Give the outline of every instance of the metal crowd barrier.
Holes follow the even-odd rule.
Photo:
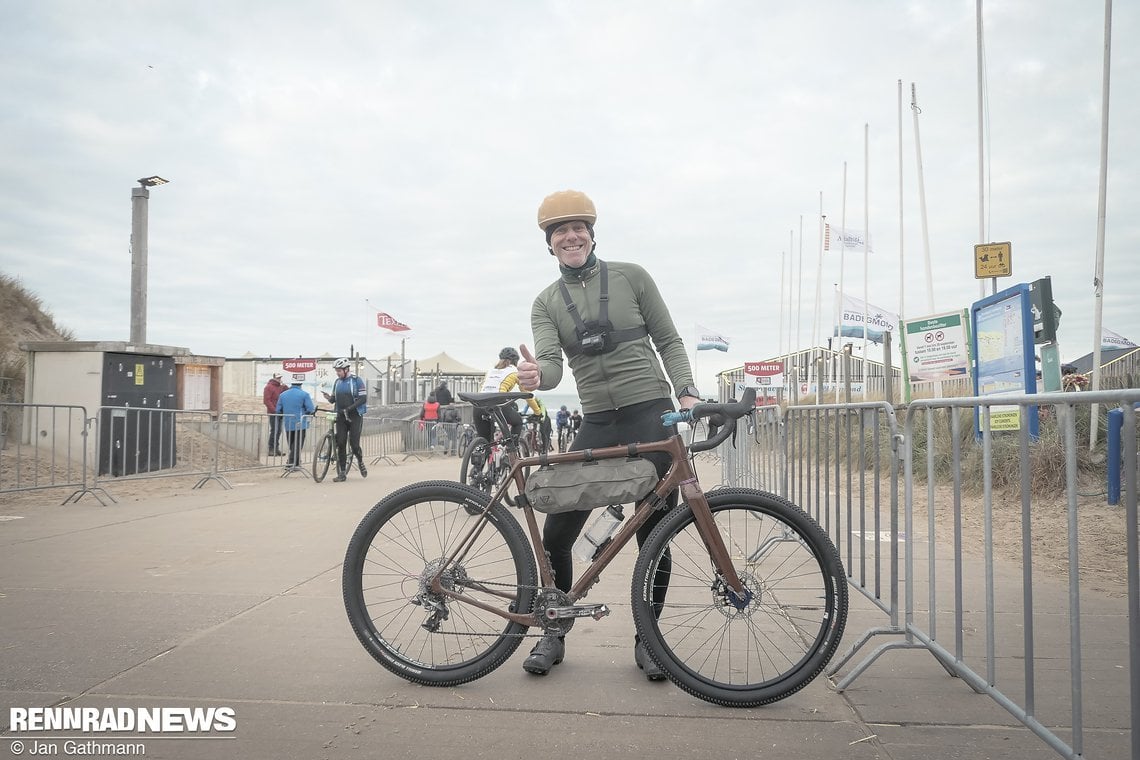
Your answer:
[[[850,584],[888,615],[890,625],[871,629],[828,671],[834,676],[874,635],[897,634],[902,638],[881,644],[836,684],[845,690],[884,653],[901,648],[927,650],[947,672],[988,696],[1064,758],[1140,756],[1140,573],[1137,554],[1137,390],[921,400],[908,405],[903,434],[899,436],[894,409],[884,403],[792,407],[774,424],[761,423],[724,462],[725,483],[776,490],[811,513],[834,540],[844,560]],[[1120,450],[1127,551],[1127,604],[1102,593],[1082,595],[1080,569],[1082,522],[1078,501],[1082,489],[1105,481],[1087,473],[1108,464],[1089,456],[1088,430],[1080,428],[1093,404],[1118,405],[1124,417]],[[1043,487],[1064,503],[1064,529],[1056,535],[1040,535],[1033,526],[1052,505]],[[1085,684],[1111,697],[1098,703],[1097,730],[1086,736]],[[1041,571],[1043,543],[1068,566],[1063,584]],[[1000,527],[1014,540],[1016,556],[996,556],[995,531]],[[1044,466],[1055,485],[1045,487],[1029,468],[1034,457],[1053,456]],[[1046,420],[1032,439],[1029,420],[1040,409]],[[981,538],[972,545],[966,520],[980,523]],[[1129,750],[1120,750],[1120,737],[1129,732]],[[1018,430],[997,431],[1009,426],[1011,410]]]
[[[400,421],[404,423],[401,433],[404,459],[414,458],[420,460],[427,458],[450,456],[462,456],[462,433],[466,425],[462,423],[452,422],[433,422],[415,419]]]
[[[0,402],[0,494],[63,487],[76,489],[65,499],[64,504],[77,500],[90,492],[103,504],[103,496],[114,499],[99,487],[92,477],[88,465],[90,421],[84,407],[69,405],[49,405]]]
[[[783,423],[783,469],[779,492],[812,516],[829,535],[843,559],[849,584],[888,616],[888,625],[869,628],[847,652],[830,665],[829,675],[839,671],[872,637],[901,633],[899,522],[900,486],[899,447],[900,440],[894,409],[886,402],[808,405],[787,408]]]
[[[280,468],[284,475],[310,468],[316,448],[332,424],[332,416],[322,412],[309,417],[299,468],[288,467],[288,437],[282,427],[279,440],[280,454],[270,450],[270,416],[263,413],[242,413],[120,407],[99,407],[91,418],[81,406],[4,404],[0,408],[0,494],[63,487],[76,488],[62,503],[73,503],[89,492],[103,504],[117,501],[104,487],[129,480],[198,476],[194,490],[213,480],[228,490],[231,486],[225,475],[241,471]],[[373,464],[384,462],[396,465],[395,454],[415,455],[432,452],[427,438],[408,420],[365,417],[360,441],[366,458]],[[440,443],[447,443],[449,426],[441,426],[435,435]],[[451,432],[462,426],[450,425]]]

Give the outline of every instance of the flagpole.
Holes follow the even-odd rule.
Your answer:
[[[840,252],[840,263],[839,296],[836,303],[835,331],[841,347],[843,343],[841,317],[842,301],[844,290],[844,275],[846,240],[846,232],[845,228],[846,220],[847,167],[847,162],[843,161],[843,185],[841,209]],[[844,380],[848,379],[845,375]]]
[[[785,376],[791,376],[790,368],[794,368],[795,364],[791,360],[793,350],[792,327],[794,323],[793,317],[791,311],[793,307],[792,284],[794,277],[795,268],[794,251],[794,231],[789,229],[789,266],[788,299],[789,312],[788,317],[788,342],[787,351],[785,357]],[[798,376],[796,380],[798,388]]]
[[[865,123],[864,156],[864,219],[863,242],[864,274],[863,362],[863,400],[866,401],[868,397],[867,352],[867,324],[869,304],[868,281],[869,258],[868,254],[869,230],[869,124]]]
[[[803,248],[803,214],[799,215],[799,243],[798,248],[799,268],[799,277],[797,285],[797,303],[796,320],[795,339],[796,349],[798,352],[802,344],[802,337],[801,324],[802,316]]]
[[[816,404],[821,403],[822,382],[818,365],[818,352],[819,336],[818,325],[820,310],[823,261],[823,227],[825,218],[823,211],[822,190],[819,194],[818,250],[817,277],[813,315],[811,341],[812,371],[815,375],[817,388],[816,397]]]
[[[911,107],[913,115],[917,171],[917,179],[919,194],[920,214],[923,242],[927,294],[929,313],[934,314],[936,310],[932,278],[929,237],[921,143],[918,117],[921,111],[917,104],[917,100],[915,84],[911,83]]]
[[[985,186],[984,182],[985,170],[984,129],[984,91],[983,87],[984,57],[982,9],[982,0],[976,0],[976,31],[977,85],[978,136],[979,202],[979,231],[978,244],[986,243],[985,222]],[[979,279],[980,298],[985,298],[985,279]]]
[[[780,289],[781,301],[778,336],[778,355],[783,355],[784,330],[783,323],[784,325],[785,295],[785,280],[786,252],[781,251],[781,276]]]
[[[1094,272],[1094,343],[1091,388],[1094,392],[1100,388],[1102,314],[1103,309],[1104,251],[1106,212],[1106,183],[1108,152],[1110,73],[1112,4],[1111,0],[1106,0],[1105,7],[1104,54],[1103,63],[1099,186],[1095,265]],[[1095,449],[1098,427],[1098,405],[1094,402],[1091,406],[1090,433],[1090,450]]]
[[[900,294],[899,299],[899,320],[903,319],[905,312],[905,267],[904,244],[904,219],[903,210],[904,206],[903,147],[903,85],[900,78],[897,82],[897,110],[898,144],[898,184],[899,264],[900,268],[899,273]]]

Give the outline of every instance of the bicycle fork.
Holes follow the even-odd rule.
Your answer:
[[[738,575],[722,536],[717,528],[704,493],[695,477],[680,482],[679,489],[682,496],[690,508],[699,533],[709,553],[711,561],[726,589],[726,599],[738,610],[746,609],[752,598],[752,593],[743,583]]]

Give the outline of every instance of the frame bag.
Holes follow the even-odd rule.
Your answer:
[[[534,510],[547,514],[591,509],[612,504],[636,503],[646,496],[659,481],[656,467],[650,461],[640,457],[633,457],[544,465],[530,474],[525,484],[525,493]]]

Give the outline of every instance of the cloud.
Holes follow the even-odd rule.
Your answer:
[[[823,333],[839,260],[828,254],[817,273],[820,193],[828,219],[860,228],[867,213],[878,251],[869,264],[871,301],[917,314],[928,302],[910,87],[918,89],[931,273],[937,310],[967,306],[982,290],[972,271],[972,247],[979,239],[977,75],[973,3],[743,5],[715,0],[679,3],[507,2],[488,7],[439,2],[230,5],[110,3],[91,7],[49,0],[12,9],[0,48],[0,201],[0,269],[20,277],[80,339],[124,340],[129,328],[130,189],[137,178],[158,173],[172,181],[150,193],[149,339],[209,354],[310,354],[393,351],[392,339],[373,328],[365,298],[417,328],[409,350],[422,357],[446,350],[468,365],[487,365],[503,344],[529,340],[529,303],[557,273],[533,219],[539,200],[552,190],[572,187],[588,191],[599,206],[599,255],[643,264],[653,273],[683,334],[700,321],[734,336],[726,367],[776,355],[794,321]],[[1067,359],[1092,346],[1103,17],[1058,0],[986,5],[985,237],[1014,242],[1015,276],[998,287],[1051,274],[1062,310],[1061,349]],[[1139,182],[1136,91],[1140,62],[1125,44],[1140,31],[1139,10],[1117,4],[1114,23],[1104,307],[1104,325],[1140,342],[1140,313],[1132,306],[1140,228],[1128,206]],[[899,80],[903,80],[903,233],[899,236]],[[844,279],[862,295],[862,259],[848,256]],[[710,387],[713,358],[700,356],[701,385]],[[802,249],[803,283],[787,285]],[[864,127],[868,133],[868,193],[864,193]],[[784,302],[797,289],[803,304]]]

